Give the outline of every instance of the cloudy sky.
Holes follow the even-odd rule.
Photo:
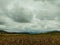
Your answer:
[[[60,31],[60,0],[0,0],[0,30],[4,30],[10,32],[27,32],[38,33],[51,31],[56,30]]]

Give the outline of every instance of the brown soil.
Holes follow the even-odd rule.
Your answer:
[[[35,35],[29,34],[0,34],[0,45],[60,45],[60,34],[39,34]]]

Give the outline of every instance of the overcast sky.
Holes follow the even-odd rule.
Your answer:
[[[3,30],[10,32],[29,32],[38,33],[51,31],[55,30],[59,30],[60,32],[60,0],[0,0],[0,29]]]

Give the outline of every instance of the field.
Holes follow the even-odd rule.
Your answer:
[[[0,34],[0,45],[60,45],[60,34],[59,33],[49,34],[51,33],[47,34]]]

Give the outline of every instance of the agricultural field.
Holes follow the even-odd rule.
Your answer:
[[[48,33],[46,34],[0,34],[0,45],[60,45],[60,33],[50,33],[52,34]]]

